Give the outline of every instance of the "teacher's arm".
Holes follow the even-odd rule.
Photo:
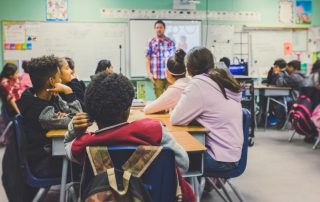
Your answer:
[[[146,69],[148,77],[152,83],[154,83],[153,74],[152,76],[151,69],[151,60],[150,56],[147,55],[146,58]]]

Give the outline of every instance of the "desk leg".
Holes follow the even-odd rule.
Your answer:
[[[270,97],[267,97],[267,103],[266,110],[265,115],[266,113],[265,118],[265,125],[264,129],[266,130],[268,121],[269,109],[270,101]]]
[[[60,195],[60,200],[58,201],[63,202],[65,201],[65,191],[67,179],[68,163],[68,161],[66,157],[63,157],[62,175],[61,180]]]

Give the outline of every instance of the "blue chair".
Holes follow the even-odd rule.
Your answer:
[[[30,186],[34,188],[39,188],[39,190],[33,200],[33,202],[40,201],[41,201],[49,190],[51,186],[56,185],[60,185],[61,181],[61,178],[41,178],[35,177],[32,173],[27,160],[26,153],[26,141],[25,134],[23,128],[23,117],[19,114],[17,115],[16,115],[13,121],[17,143],[19,156],[20,166],[22,172],[25,179],[25,182]]]
[[[213,177],[217,178],[220,183],[222,187],[221,187],[229,201],[233,202],[232,201],[232,200],[226,189],[222,180],[222,179],[226,180],[226,181],[234,192],[239,200],[240,202],[245,201],[241,195],[237,190],[231,183],[228,179],[233,178],[240,176],[245,171],[247,163],[248,143],[249,134],[249,130],[251,115],[249,110],[244,108],[242,109],[243,115],[243,129],[244,139],[242,151],[238,166],[235,169],[227,171],[218,171],[211,173],[207,173],[205,172],[203,176],[206,177]],[[227,201],[224,196],[220,193],[218,189],[214,183],[211,183],[212,185],[225,202],[226,201]]]
[[[161,152],[146,171],[141,177],[143,183],[150,193],[150,195],[154,202],[161,202],[165,201],[168,202],[172,202],[176,201],[177,175],[176,177],[175,158],[174,153],[171,149],[167,148],[163,148]],[[107,147],[115,169],[122,170],[122,166],[132,154],[136,149],[136,147],[126,146],[114,146],[112,147]],[[88,182],[93,176],[92,168],[87,157],[85,164],[82,179],[88,179],[88,181],[82,181],[82,185],[86,186],[89,182]],[[80,189],[83,190],[83,187]]]

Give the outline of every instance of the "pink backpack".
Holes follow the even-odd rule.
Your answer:
[[[320,103],[314,110],[312,114],[311,119],[313,122],[316,128],[317,128],[318,134],[320,137]]]

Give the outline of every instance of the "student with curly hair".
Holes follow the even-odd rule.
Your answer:
[[[175,55],[170,57],[167,63],[166,76],[167,80],[170,85],[168,88],[161,96],[151,103],[148,104],[144,109],[144,113],[146,114],[150,114],[163,111],[168,111],[174,108],[181,96],[182,92],[188,84],[190,80],[190,79],[186,77],[186,69],[184,63],[184,58],[186,54],[182,49],[178,49],[175,54]]]
[[[72,160],[83,164],[85,153],[86,146],[96,146],[101,145],[105,146],[118,145],[160,145],[170,147],[175,153],[175,158],[178,166],[182,172],[188,171],[189,162],[188,155],[183,149],[174,139],[168,131],[158,120],[148,119],[137,120],[130,123],[127,122],[129,116],[131,104],[134,97],[134,90],[132,85],[128,78],[120,74],[102,72],[95,76],[87,89],[85,96],[85,102],[87,113],[78,113],[69,125],[68,133],[65,138],[65,147],[67,152],[67,156]],[[88,128],[93,120],[97,123],[98,129],[96,132],[86,132],[87,126]]]
[[[50,130],[55,129],[66,128],[71,120],[74,114],[82,111],[80,103],[77,100],[71,88],[65,85],[61,84],[59,65],[59,59],[52,55],[50,56],[44,56],[37,58],[33,58],[29,63],[30,78],[33,84],[33,88],[30,88],[23,92],[21,99],[17,103],[22,115],[24,118],[24,129],[26,134],[27,148],[27,158],[33,174],[38,177],[56,177],[61,176],[62,159],[57,157],[53,157],[51,152],[52,148],[52,140],[46,137],[46,133]],[[58,94],[60,93],[65,94],[65,102]]]

